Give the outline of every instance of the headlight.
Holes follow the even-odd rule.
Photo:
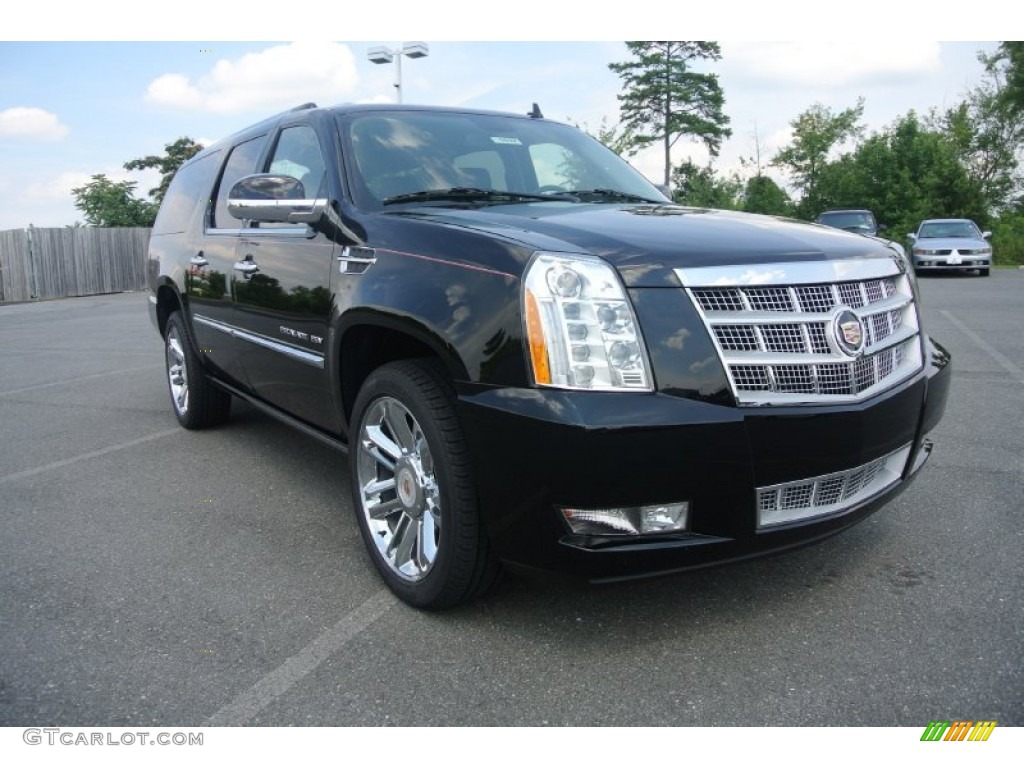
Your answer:
[[[603,261],[593,256],[537,252],[528,268],[524,282],[523,311],[534,380],[539,385],[565,388],[615,391],[652,389],[645,347],[631,304],[615,271]]]
[[[930,256],[939,254],[939,250],[933,249],[914,248],[913,251],[914,255],[925,255]]]

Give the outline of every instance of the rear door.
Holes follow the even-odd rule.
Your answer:
[[[245,273],[238,270],[236,252],[243,222],[231,216],[227,209],[227,199],[230,188],[239,178],[254,172],[266,139],[264,135],[242,141],[231,148],[216,187],[206,200],[201,235],[192,249],[186,283],[186,288],[191,310],[193,330],[201,355],[221,376],[244,387],[246,380],[241,368],[240,354],[242,346],[234,333],[237,321],[233,303],[237,280],[244,279]]]

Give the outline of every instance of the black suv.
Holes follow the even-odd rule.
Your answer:
[[[161,207],[149,249],[150,312],[166,346],[167,377],[174,413],[191,430],[221,423],[235,396],[348,454],[356,518],[370,557],[388,585],[409,604],[434,608],[452,605],[487,589],[503,563],[580,574],[596,582],[669,572],[793,547],[832,534],[862,519],[906,486],[931,452],[927,434],[941,419],[949,385],[949,355],[921,331],[916,285],[904,257],[875,240],[786,220],[676,206],[607,148],[571,127],[532,116],[422,107],[366,105],[322,109],[310,104],[269,119],[204,150],[178,171]]]

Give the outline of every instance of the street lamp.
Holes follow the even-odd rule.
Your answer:
[[[385,64],[395,61],[395,80],[394,85],[396,89],[397,103],[402,103],[402,75],[401,62],[403,55],[412,59],[428,57],[429,53],[429,46],[423,42],[410,42],[402,44],[401,48],[376,47],[367,50],[367,59],[376,64]]]

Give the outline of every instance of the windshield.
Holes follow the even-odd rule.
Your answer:
[[[835,228],[873,232],[877,229],[873,215],[867,212],[827,212],[819,215],[817,222]]]
[[[923,238],[960,238],[981,239],[981,233],[973,223],[968,221],[928,222],[922,224],[918,237]]]
[[[371,112],[338,119],[352,161],[347,167],[357,205],[370,210],[403,203],[460,204],[498,204],[533,199],[567,202],[600,201],[623,203],[627,197],[663,203],[668,200],[631,166],[591,137],[569,126],[527,118],[461,113],[408,111]],[[471,194],[490,191],[505,192],[509,195]],[[598,194],[571,196],[568,192],[594,192]]]

